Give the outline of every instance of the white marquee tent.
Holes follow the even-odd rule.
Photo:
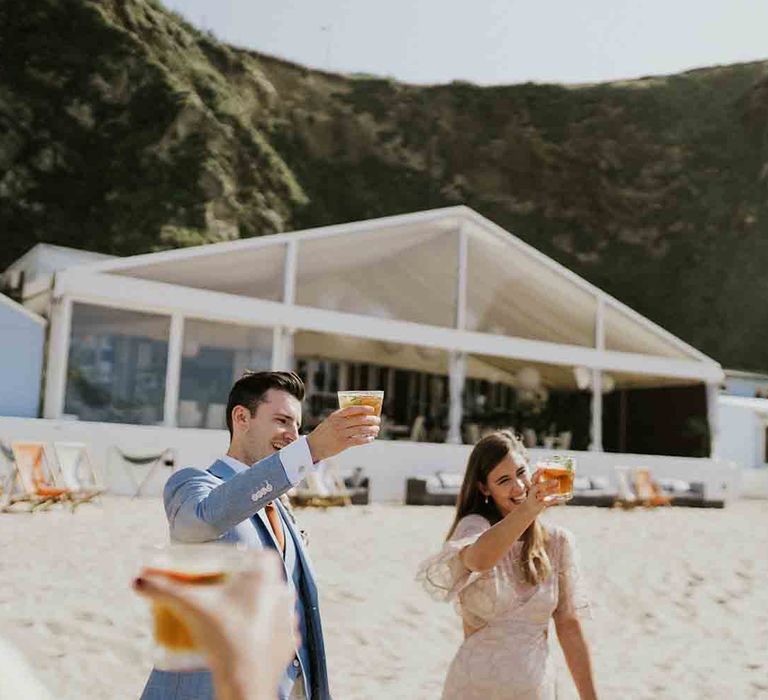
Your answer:
[[[52,291],[44,416],[57,419],[66,413],[67,365],[72,334],[96,314],[101,325],[137,324],[167,343],[159,422],[169,426],[178,425],[180,374],[185,355],[209,335],[219,343],[259,349],[274,369],[292,366],[294,355],[316,355],[447,374],[450,378],[449,441],[460,441],[461,393],[466,376],[516,383],[522,368],[535,368],[544,385],[551,388],[592,388],[592,449],[601,450],[602,390],[606,382],[621,388],[706,384],[710,423],[714,426],[717,387],[723,376],[719,364],[469,208],[461,206],[314,229],[77,265],[56,273]]]

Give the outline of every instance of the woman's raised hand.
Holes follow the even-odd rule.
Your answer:
[[[559,482],[553,479],[547,480],[539,480],[544,471],[543,469],[536,469],[531,479],[532,484],[528,491],[526,505],[538,512],[549,506],[556,505],[558,502],[548,501],[547,497],[552,496],[557,494],[559,490]]]

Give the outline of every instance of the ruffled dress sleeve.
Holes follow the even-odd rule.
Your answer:
[[[578,549],[573,534],[564,528],[558,528],[557,534],[558,542],[557,572],[558,578],[558,603],[554,615],[566,617],[577,617],[583,619],[591,619],[591,606],[586,585],[582,573]]]
[[[422,563],[417,576],[429,594],[436,600],[454,603],[462,617],[473,627],[481,627],[493,616],[499,596],[499,576],[495,568],[484,572],[474,572],[467,569],[461,559],[461,552],[468,546],[473,544],[490,527],[490,523],[480,515],[469,515],[460,521],[450,539],[444,545],[440,553]]]

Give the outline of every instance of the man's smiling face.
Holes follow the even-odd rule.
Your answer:
[[[240,447],[243,454],[247,459],[246,464],[250,465],[273,454],[298,438],[302,418],[301,404],[297,398],[287,392],[277,389],[269,389],[264,396],[263,401],[259,403],[252,416],[247,408],[238,406],[236,410],[239,414],[235,421],[239,429]]]

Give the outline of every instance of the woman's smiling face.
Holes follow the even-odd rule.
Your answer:
[[[486,483],[479,483],[479,489],[486,496],[492,498],[502,516],[506,515],[524,502],[531,486],[531,475],[527,464],[521,456],[508,453],[492,470],[488,475]]]

